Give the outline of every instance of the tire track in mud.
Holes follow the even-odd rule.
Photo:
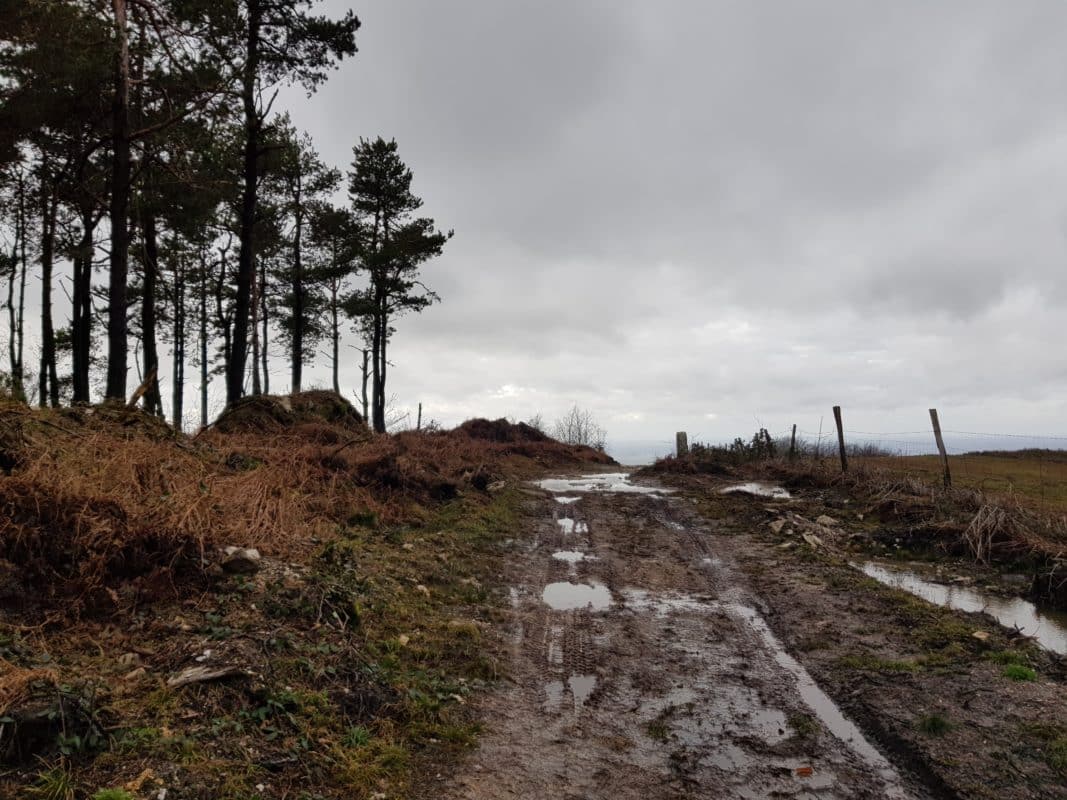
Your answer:
[[[493,798],[767,798],[923,798],[928,795],[902,777],[840,712],[774,638],[735,570],[715,554],[714,536],[683,501],[651,489],[632,486],[624,476],[615,474],[540,484],[551,493],[531,503],[528,531],[518,539],[511,570],[513,607],[510,687],[487,696],[481,708],[487,727],[476,754],[457,774],[449,796],[474,800]]]

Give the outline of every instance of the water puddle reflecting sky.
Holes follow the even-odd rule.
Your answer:
[[[557,582],[546,586],[542,594],[542,600],[554,610],[575,610],[589,608],[593,610],[603,610],[609,608],[612,603],[611,592],[607,587],[599,583],[579,584],[568,582]]]
[[[788,653],[775,636],[761,615],[753,608],[739,604],[729,604],[726,608],[743,620],[760,636],[776,663],[795,678],[798,694],[805,703],[837,738],[844,742],[873,768],[885,783],[885,796],[897,800],[905,800],[910,796],[903,788],[899,777],[889,762],[864,736],[855,724],[848,720],[833,701],[815,682],[807,671]]]
[[[757,482],[749,482],[719,489],[721,494],[739,493],[779,500],[791,499],[791,495],[786,489],[768,484]]]
[[[662,488],[642,486],[630,483],[630,473],[601,473],[581,476],[577,478],[554,478],[538,481],[534,484],[547,491],[554,493],[585,492],[618,493],[626,493],[658,495],[671,493],[673,490]]]
[[[920,573],[893,565],[871,562],[856,566],[869,576],[887,585],[904,590],[929,602],[945,607],[968,612],[986,612],[1007,628],[1017,628],[1047,649],[1062,655],[1067,655],[1067,613],[1039,609],[1036,605],[1019,597],[1006,597],[981,591],[975,588],[941,584],[925,579]]]

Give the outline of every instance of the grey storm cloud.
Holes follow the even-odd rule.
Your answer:
[[[837,402],[869,431],[921,425],[926,407],[940,401],[944,417],[981,430],[1064,432],[1067,374],[1061,363],[1067,221],[1067,58],[1059,33],[1067,27],[1067,6],[1053,0],[917,2],[671,0],[658,3],[378,0],[353,9],[363,19],[359,50],[312,99],[292,90],[283,99],[329,161],[346,166],[359,136],[396,137],[429,213],[457,236],[424,274],[444,302],[398,325],[391,379],[401,405],[424,403],[428,414],[450,424],[470,415],[553,416],[575,401],[597,413],[613,439],[665,440],[681,427],[714,439],[749,433],[758,420],[775,428],[814,424]],[[355,358],[344,372],[349,387],[358,381]],[[333,0],[322,7],[337,14],[351,5]]]

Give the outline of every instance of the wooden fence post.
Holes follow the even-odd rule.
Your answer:
[[[951,488],[951,479],[949,463],[946,449],[944,444],[937,411],[936,409],[930,409],[929,411],[935,439],[942,462],[944,483],[945,488]]]
[[[797,427],[795,423],[792,426],[792,431],[790,443],[789,458],[791,461],[795,459],[796,453],[796,433]]]
[[[841,411],[841,406],[834,406],[833,409],[838,436],[839,449],[842,472],[847,472],[848,467],[843,427]]]
[[[681,431],[676,433],[676,455],[679,457],[683,457],[688,454],[689,450],[687,438],[687,432]]]
[[[421,401],[418,405],[417,427],[416,430],[421,431],[422,407]]]

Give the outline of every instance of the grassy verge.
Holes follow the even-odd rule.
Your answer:
[[[954,486],[982,491],[987,496],[1001,501],[1020,502],[1036,511],[1061,514],[1067,512],[1067,455],[1053,451],[1025,451],[1019,454],[980,453],[950,456],[949,460]],[[883,456],[858,459],[859,464],[907,477],[913,477],[935,485],[942,479],[942,466],[938,456]]]
[[[0,797],[84,800],[100,793],[186,800],[317,800],[402,797],[455,753],[473,743],[478,727],[466,700],[498,673],[492,644],[484,635],[493,620],[495,597],[489,588],[501,536],[513,535],[519,494],[508,483],[546,471],[611,461],[601,452],[557,443],[536,430],[504,421],[471,420],[455,429],[372,435],[348,401],[329,392],[313,391],[286,397],[256,396],[233,406],[209,429],[189,438],[138,410],[119,405],[46,410],[0,401]]]
[[[163,787],[176,797],[233,800],[281,796],[308,800],[407,796],[414,775],[472,745],[479,729],[466,699],[498,676],[498,663],[484,633],[494,614],[496,599],[485,585],[499,556],[498,541],[514,531],[519,494],[507,489],[487,499],[458,499],[433,510],[418,510],[411,524],[383,527],[368,516],[326,544],[306,565],[267,563],[255,577],[222,577],[198,600],[169,608],[125,633],[85,629],[80,637],[7,635],[1,656],[21,668],[46,661],[77,697],[94,697],[90,716],[97,736],[75,740],[71,731],[61,752],[42,763],[27,763],[0,774],[0,795],[61,800],[89,797],[103,790],[125,791],[135,798],[154,796]],[[165,678],[195,663],[235,665],[243,672],[223,679],[171,688]]]

